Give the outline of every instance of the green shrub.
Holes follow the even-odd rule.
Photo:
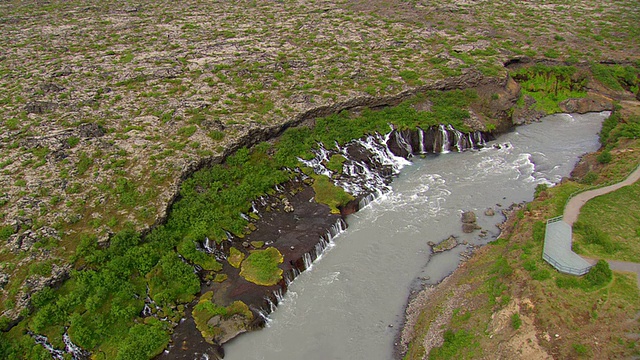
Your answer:
[[[191,126],[186,126],[179,129],[177,133],[180,136],[187,138],[191,136],[197,131],[197,127],[194,125],[189,125]]]
[[[473,358],[473,350],[479,346],[479,343],[474,338],[472,334],[465,330],[456,331],[448,330],[443,334],[444,342],[440,347],[433,348],[428,355],[429,359],[453,359],[460,358],[463,353],[466,358]]]
[[[522,321],[520,317],[519,313],[515,312],[517,313],[512,314],[511,319],[511,325],[514,330],[518,330],[521,326],[522,325]]]
[[[2,226],[4,227],[0,227],[0,241],[7,241],[10,236],[14,234],[14,228],[11,226]]]
[[[583,184],[590,185],[594,183],[598,180],[598,174],[592,171],[590,171],[586,174],[584,175],[580,181]]]
[[[531,276],[532,276],[532,279],[539,281],[543,281],[548,279],[551,277],[551,273],[546,269],[540,269],[538,270],[533,272]]]
[[[548,184],[544,183],[542,183],[535,186],[534,197],[537,198],[540,194],[548,189]]]
[[[599,287],[606,284],[610,282],[612,278],[612,273],[607,262],[603,260],[599,260],[590,270],[585,276],[585,281],[593,287]]]
[[[611,131],[618,125],[621,119],[619,113],[614,111],[608,118],[603,121],[602,127],[599,134],[600,143],[603,145],[607,144]]]
[[[535,108],[548,113],[553,113],[562,112],[558,104],[563,101],[570,98],[577,98],[586,96],[586,89],[587,81],[586,77],[576,77],[577,69],[572,66],[549,66],[538,64],[533,66],[522,68],[510,74],[522,87],[522,93],[533,97],[536,101]]]
[[[71,137],[70,137],[66,140],[67,144],[70,148],[74,148],[75,146],[79,144],[80,140],[78,137],[73,136]]]
[[[206,134],[214,141],[219,141],[225,138],[225,133],[221,131],[215,130],[211,131]]]
[[[131,327],[128,332],[128,336],[119,345],[116,360],[127,360],[150,359],[160,354],[169,343],[170,337],[166,328],[166,325],[157,319],[151,318],[143,324],[136,324]]]
[[[546,224],[542,221],[538,221],[533,224],[532,234],[533,232],[533,240],[537,242],[538,243],[542,243],[544,240],[546,228]]]
[[[603,150],[597,157],[597,161],[602,164],[607,164],[611,162],[612,160],[612,156],[608,150]]]

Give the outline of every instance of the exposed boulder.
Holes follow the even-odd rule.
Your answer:
[[[462,231],[465,233],[470,233],[477,229],[481,229],[480,228],[476,223],[477,219],[476,214],[472,211],[466,211],[462,213],[462,215],[461,220],[463,224],[462,225]]]
[[[484,213],[486,217],[487,216],[494,216],[495,214],[495,212],[493,208],[487,208]]]
[[[589,94],[586,98],[568,99],[563,101],[558,104],[563,112],[572,113],[579,113],[581,114],[591,112],[596,112],[608,110],[613,110],[613,104],[611,99],[600,95],[593,94]]]
[[[79,137],[84,138],[90,138],[101,137],[105,135],[104,131],[98,124],[94,123],[85,123],[78,126],[77,131]]]
[[[461,221],[464,223],[475,223],[477,220],[476,214],[472,211],[467,211],[462,213]]]

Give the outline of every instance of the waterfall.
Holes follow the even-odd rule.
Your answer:
[[[448,153],[450,152],[450,148],[449,137],[448,132],[444,125],[440,124],[439,127],[440,132],[442,141],[441,153]]]
[[[71,354],[74,360],[83,360],[89,358],[90,353],[84,350],[72,342],[69,335],[67,330],[63,335],[63,343],[65,344],[65,348],[66,352]]]
[[[46,336],[35,334],[28,330],[28,334],[34,339],[35,343],[40,345],[44,347],[51,355],[53,359],[58,360],[62,360],[66,359],[65,354],[70,354],[73,360],[84,360],[89,358],[90,353],[84,350],[78,346],[73,343],[70,338],[67,330],[63,335],[63,342],[65,346],[65,350],[59,350],[53,347]]]
[[[424,130],[418,127],[419,143],[420,150],[420,154],[426,154],[426,148],[424,142]]]
[[[311,256],[309,253],[305,253],[303,256],[304,268],[306,270],[311,269],[313,260],[312,262]]]
[[[455,146],[458,152],[462,152],[464,150],[462,142],[463,136],[463,134],[459,131],[449,124],[446,128],[450,131],[453,132],[454,136],[454,140]]]
[[[400,131],[396,131],[395,134],[395,139],[398,144],[399,145],[404,149],[406,150],[408,154],[407,157],[411,157],[413,153],[413,149],[410,143],[410,139],[408,142],[404,137],[403,135]]]
[[[29,331],[28,330],[28,334],[34,339],[35,343],[40,345],[44,347],[51,355],[53,359],[60,360],[64,360],[64,356],[65,352],[61,350],[55,349],[49,342],[46,336],[36,334]]]
[[[324,164],[329,161],[329,152],[321,142],[318,149],[314,151],[315,157],[310,160],[306,160],[298,157],[297,160],[304,164],[304,165],[313,169],[316,174],[320,175],[332,176],[332,172],[326,168]],[[276,190],[278,190],[278,186],[276,184]]]
[[[205,240],[203,244],[204,248],[207,253],[211,254],[215,252],[215,249],[211,246],[211,242],[209,238],[207,237],[205,237]]]

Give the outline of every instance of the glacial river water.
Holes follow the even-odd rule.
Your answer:
[[[348,228],[313,266],[295,280],[276,311],[271,314],[267,328],[241,336],[225,345],[226,360],[287,360],[291,359],[320,360],[346,359],[387,360],[392,358],[394,337],[401,324],[404,307],[411,290],[418,282],[436,283],[452,272],[459,264],[459,254],[468,248],[462,244],[448,252],[432,255],[427,242],[439,242],[453,234],[469,244],[483,244],[499,235],[496,224],[503,220],[500,210],[514,203],[531,200],[535,186],[541,183],[556,183],[570,172],[580,155],[598,149],[597,133],[607,113],[581,115],[556,115],[545,118],[542,122],[519,127],[513,132],[501,136],[481,150],[412,158],[413,164],[405,167],[392,184],[393,190],[347,218]],[[478,224],[489,233],[483,239],[478,231],[468,235],[461,232],[460,214],[465,210],[474,210],[478,216]],[[490,207],[496,210],[495,217],[485,216],[484,211]]]

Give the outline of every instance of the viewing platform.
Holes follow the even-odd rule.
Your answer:
[[[562,215],[548,220],[546,226],[543,254],[543,259],[549,263],[559,271],[563,273],[575,275],[585,275],[593,265],[571,250],[572,236],[572,227],[564,221]]]

